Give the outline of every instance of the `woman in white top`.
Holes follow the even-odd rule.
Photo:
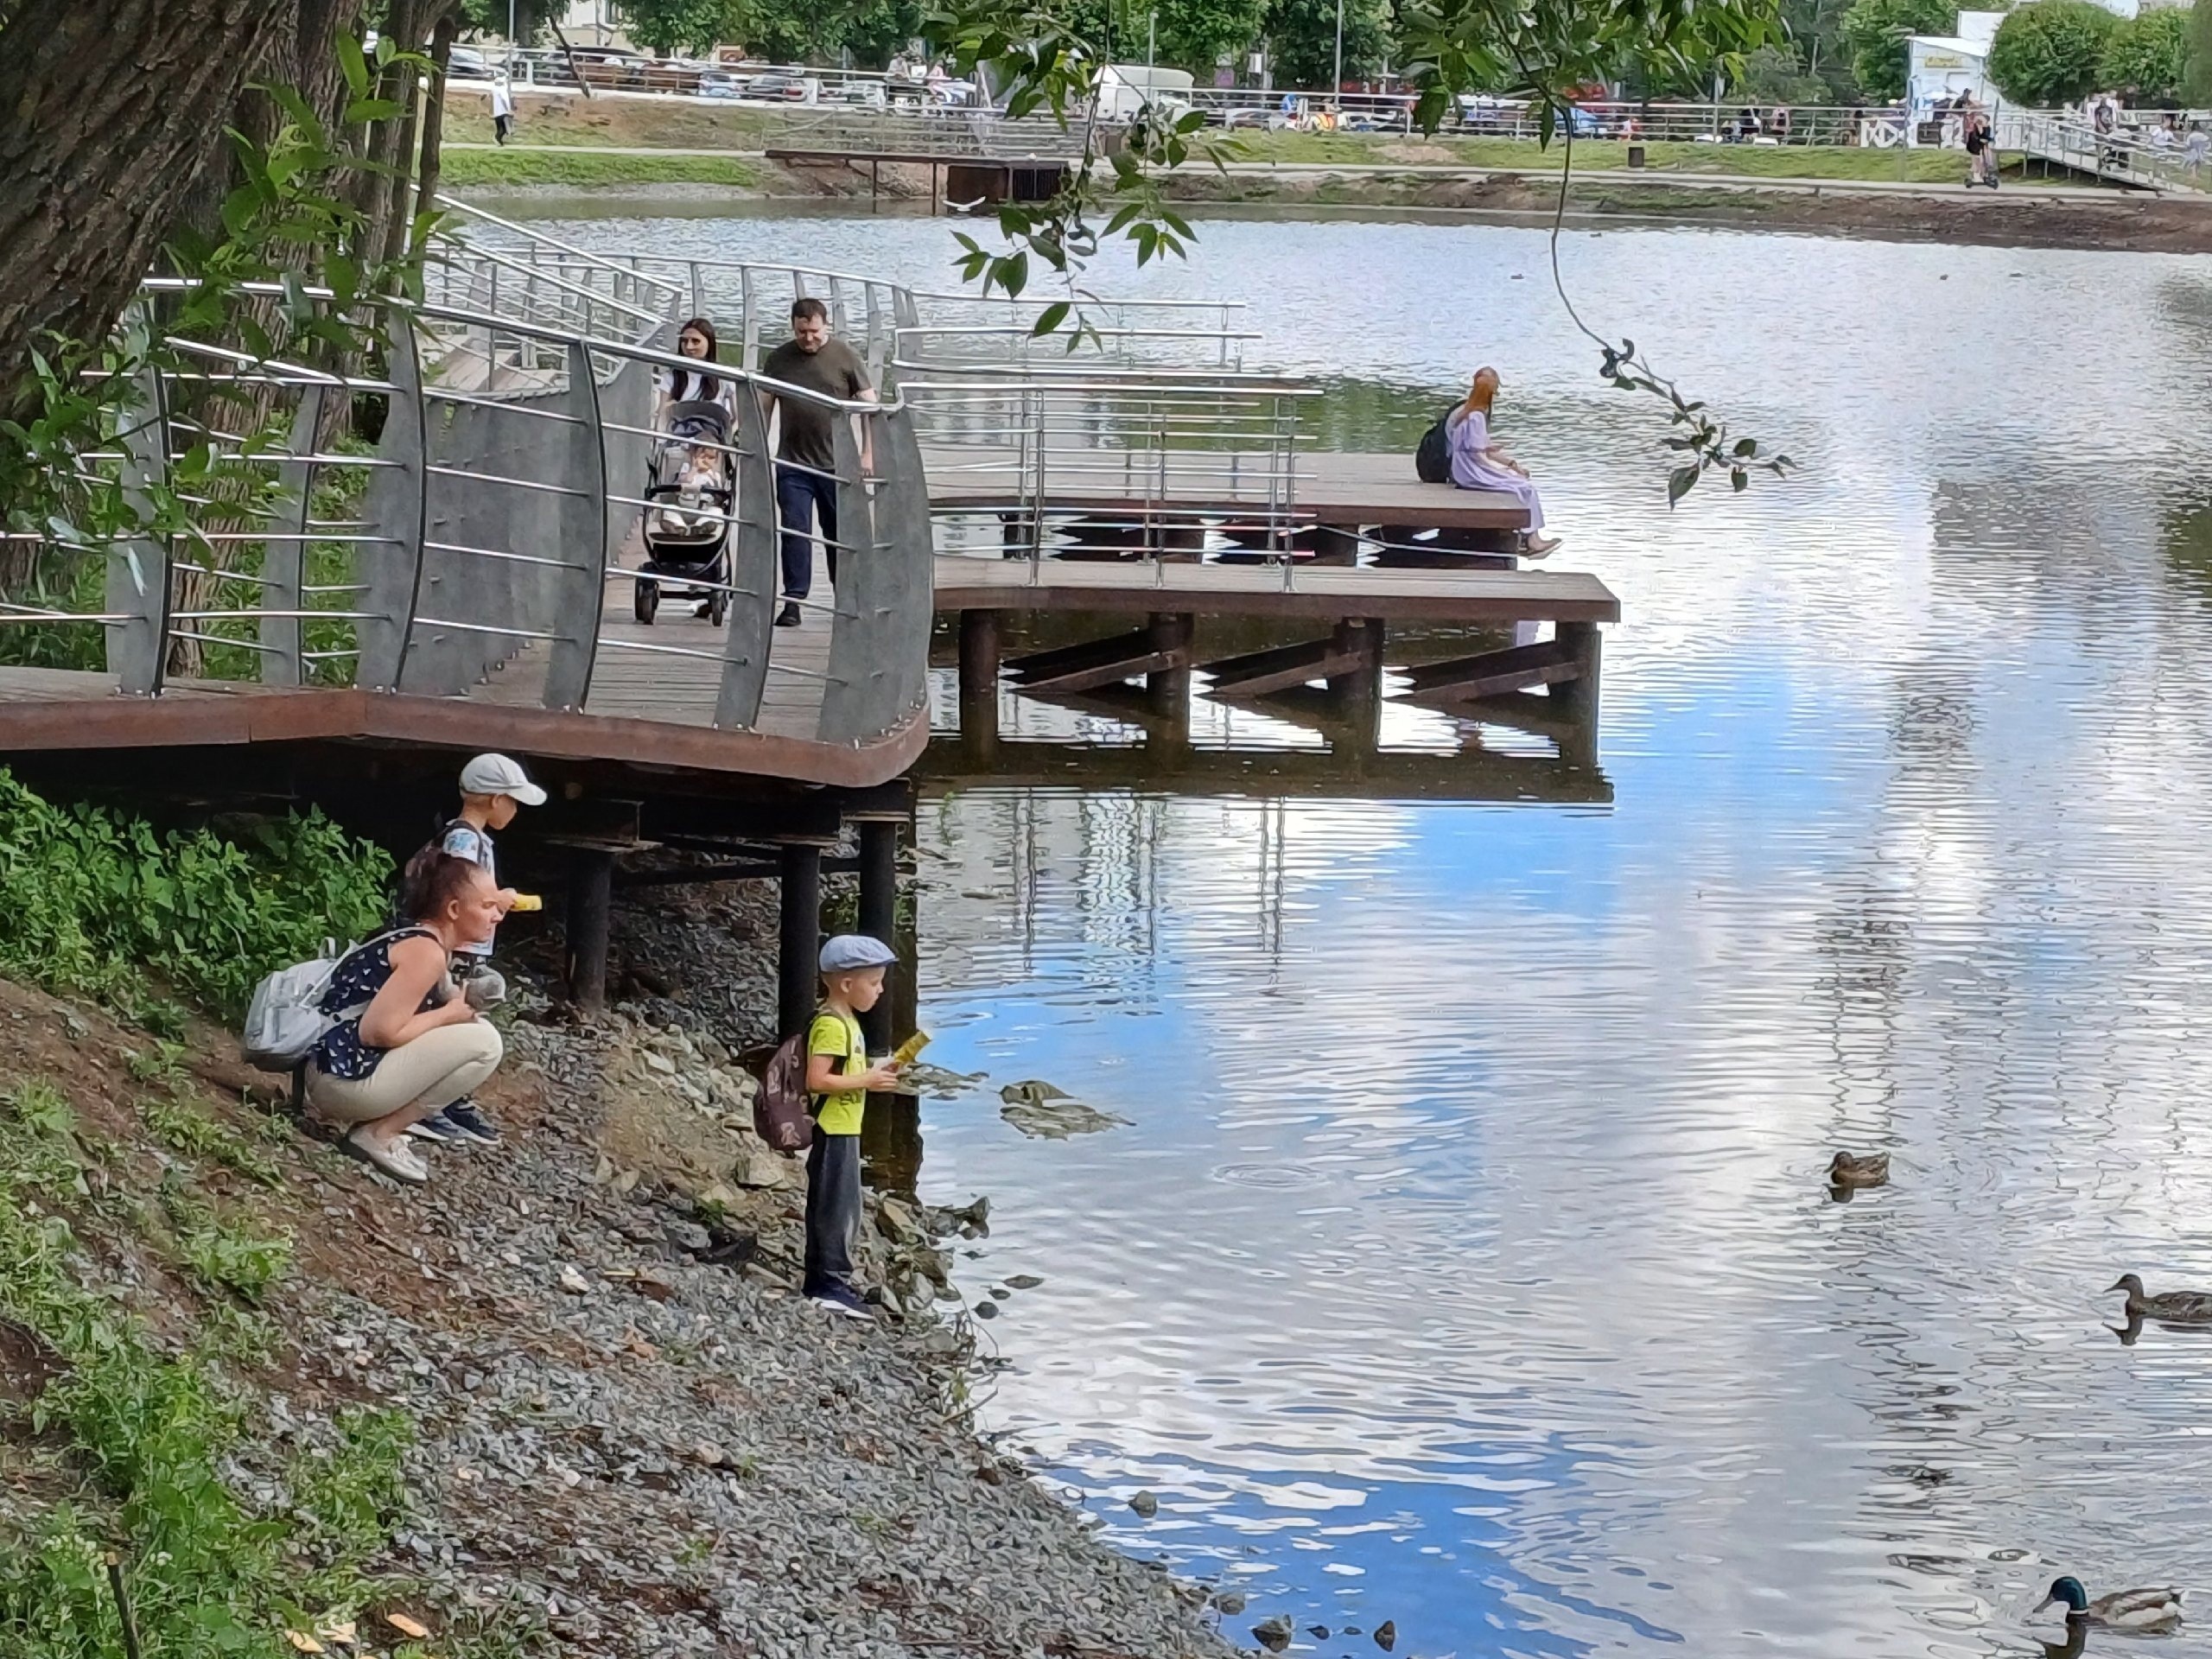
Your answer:
[[[1476,372],[1468,398],[1447,417],[1446,429],[1453,484],[1459,488],[1490,491],[1510,495],[1528,511],[1529,523],[1522,542],[1525,555],[1541,558],[1556,549],[1560,538],[1541,536],[1544,519],[1539,496],[1523,466],[1491,442],[1487,422],[1500,384],[1497,371],[1485,365]]]
[[[656,372],[656,386],[659,395],[657,425],[665,429],[671,406],[683,402],[712,402],[720,404],[733,419],[735,413],[735,386],[733,379],[707,372],[664,367]],[[683,357],[713,364],[718,358],[718,340],[712,325],[704,318],[693,318],[683,324],[677,338],[677,352]]]

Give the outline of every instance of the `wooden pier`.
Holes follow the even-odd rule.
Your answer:
[[[1347,714],[1371,731],[1384,693],[1392,623],[1510,631],[1523,624],[1553,624],[1554,637],[1402,665],[1408,701],[1474,715],[1487,703],[1527,715],[1526,703],[1539,702],[1542,723],[1559,729],[1561,753],[1593,758],[1601,662],[1600,624],[1618,620],[1619,602],[1599,579],[1585,573],[1488,569],[1421,571],[1153,562],[1108,564],[939,556],[934,596],[940,614],[957,613],[962,732],[974,751],[986,754],[997,736],[998,693],[1002,671],[1024,694],[1051,697],[1082,696],[1141,681],[1151,709],[1171,721],[1187,709],[1195,672],[1206,675],[1205,696],[1232,702],[1323,688]],[[1007,657],[1001,619],[1055,613],[1142,620],[1086,641]],[[1308,633],[1306,639],[1265,649],[1208,652],[1200,644],[1198,618],[1261,619]]]

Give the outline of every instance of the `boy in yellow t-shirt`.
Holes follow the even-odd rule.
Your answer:
[[[897,958],[882,942],[864,935],[838,935],[825,942],[818,961],[825,996],[808,1030],[806,1087],[814,1102],[815,1131],[809,1154],[804,1294],[818,1305],[855,1319],[872,1317],[852,1282],[851,1253],[861,1205],[860,1137],[868,1091],[890,1088],[898,1069],[887,1061],[869,1065],[858,1014],[872,1008],[883,993],[886,968]]]

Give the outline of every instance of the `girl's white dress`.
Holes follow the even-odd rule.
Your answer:
[[[1530,532],[1541,531],[1543,518],[1537,490],[1529,480],[1495,461],[1484,453],[1490,446],[1486,416],[1480,412],[1469,412],[1463,404],[1447,421],[1446,434],[1452,484],[1463,489],[1491,491],[1511,495],[1529,512]]]

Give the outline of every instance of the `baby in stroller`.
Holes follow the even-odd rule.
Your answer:
[[[735,382],[707,371],[665,368],[659,372],[657,426],[664,435],[655,441],[649,467],[642,529],[645,556],[635,594],[635,613],[639,622],[652,623],[664,587],[698,602],[698,613],[721,626],[728,610],[726,547],[734,496],[734,459],[728,452],[734,417]],[[711,363],[718,348],[714,329],[704,319],[692,319],[679,331],[679,353]]]

